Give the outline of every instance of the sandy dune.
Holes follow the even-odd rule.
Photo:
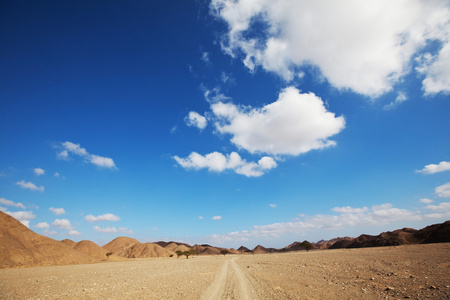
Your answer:
[[[108,262],[93,264],[0,270],[0,299],[100,299],[310,299],[450,299],[450,243],[417,245],[376,248],[326,250],[253,255],[201,256],[188,259],[182,258],[166,258],[138,259],[121,262]]]

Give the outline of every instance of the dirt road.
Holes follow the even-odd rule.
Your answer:
[[[181,258],[164,258],[133,260],[122,262],[108,262],[95,264],[0,270],[0,299],[255,299],[450,299],[450,244],[437,244],[433,245],[419,245],[379,248],[328,250],[279,254],[202,256],[187,259]]]

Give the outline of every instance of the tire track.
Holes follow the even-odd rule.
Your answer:
[[[246,277],[243,273],[241,269],[237,264],[235,261],[237,259],[235,258],[231,261],[231,265],[233,270],[236,277],[236,282],[237,280],[239,288],[238,291],[239,299],[251,300],[252,299],[257,299],[256,296],[255,290]]]
[[[219,271],[214,280],[204,293],[202,295],[201,300],[220,299],[222,299],[222,297],[225,291],[225,288],[226,284],[229,265],[229,260],[226,260],[220,271]]]
[[[231,289],[233,295],[237,295],[237,299],[241,299],[250,300],[257,299],[255,290],[236,262],[237,257],[233,257],[225,259],[223,266],[217,274],[214,280],[202,295],[201,298],[203,300],[210,300],[225,299],[227,298],[226,291]]]

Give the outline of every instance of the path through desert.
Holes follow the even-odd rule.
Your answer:
[[[450,243],[417,245],[376,248],[306,251],[277,254],[210,256],[200,256],[187,259],[182,257],[178,258],[135,259],[122,262],[108,262],[92,264],[0,270],[0,299],[7,299],[387,299],[450,299]]]

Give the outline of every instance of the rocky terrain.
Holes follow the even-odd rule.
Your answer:
[[[302,251],[253,255],[232,255],[196,256],[191,259],[161,258],[134,259],[121,262],[29,268],[13,268],[0,270],[0,299],[178,299],[450,299],[450,243],[401,246],[313,251]]]

